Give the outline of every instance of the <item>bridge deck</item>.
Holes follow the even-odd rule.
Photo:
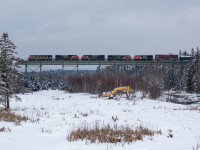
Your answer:
[[[187,61],[31,61],[25,60],[27,61],[22,61],[18,64],[21,65],[185,65],[189,62]]]

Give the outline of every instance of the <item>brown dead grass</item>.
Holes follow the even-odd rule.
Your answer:
[[[9,110],[1,109],[0,110],[0,121],[12,122],[16,124],[17,125],[18,125],[23,121],[27,121],[28,119],[28,117],[24,116],[17,115]]]
[[[129,143],[127,144],[134,142],[138,140],[143,140],[144,137],[147,136],[153,137],[156,134],[162,134],[161,131],[162,130],[157,131],[153,131],[149,129],[146,127],[141,126],[141,125],[135,128],[134,130],[129,127],[128,125],[124,126],[119,126],[115,125],[111,127],[109,124],[105,126],[101,127],[99,127],[99,123],[98,125],[97,123],[92,126],[88,126],[88,124],[85,124],[81,127],[77,129],[72,131],[67,137],[67,140],[71,142],[73,141],[84,140],[87,142],[85,143],[111,143],[115,144],[120,143]]]

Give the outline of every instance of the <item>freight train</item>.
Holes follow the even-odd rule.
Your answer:
[[[176,54],[170,54],[166,55],[162,54],[156,54],[155,57],[152,55],[136,55],[133,57],[132,57],[129,55],[107,55],[107,57],[104,55],[84,55],[80,57],[81,56],[75,55],[55,55],[55,57],[52,56],[54,55],[30,55],[28,59],[28,61],[80,61],[78,60],[85,61],[122,61],[179,61],[188,61],[192,59],[192,57],[190,56],[180,55],[180,56]]]

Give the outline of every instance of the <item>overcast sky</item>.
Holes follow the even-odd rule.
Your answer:
[[[180,49],[189,51],[193,48],[200,46],[200,0],[0,0],[0,26],[1,36],[3,32],[8,32],[9,38],[17,46],[18,56],[21,58],[25,59],[31,54],[66,54],[64,55],[73,54],[81,55],[86,54],[128,54],[132,55],[139,54],[147,54],[178,53]]]

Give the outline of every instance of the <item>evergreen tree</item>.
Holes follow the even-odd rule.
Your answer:
[[[174,79],[175,84],[174,89],[178,91],[182,91],[184,88],[185,78],[186,74],[187,66],[179,65],[181,66],[176,66],[175,75],[175,81]]]
[[[199,90],[199,84],[198,86],[199,80],[198,82],[199,78],[199,71],[198,71],[200,60],[200,51],[198,47],[197,47],[196,51],[197,50],[195,53],[193,52],[194,53],[191,61],[188,65],[188,67],[186,77],[186,91],[191,92],[195,92],[198,88]],[[192,51],[194,51],[193,48]]]
[[[10,97],[14,94],[15,94],[18,84],[18,78],[19,72],[18,74],[17,68],[19,68],[19,65],[17,65],[19,59],[14,56],[16,54],[18,54],[13,50],[17,47],[8,39],[8,34],[4,32],[0,40],[0,79],[1,82],[0,87],[1,103],[6,107],[4,108],[9,108],[10,106]]]
[[[200,51],[198,47],[197,47],[195,55],[195,63],[196,61],[195,67],[195,71],[194,76],[192,82],[193,80],[194,86],[194,90],[196,93],[200,93]]]

